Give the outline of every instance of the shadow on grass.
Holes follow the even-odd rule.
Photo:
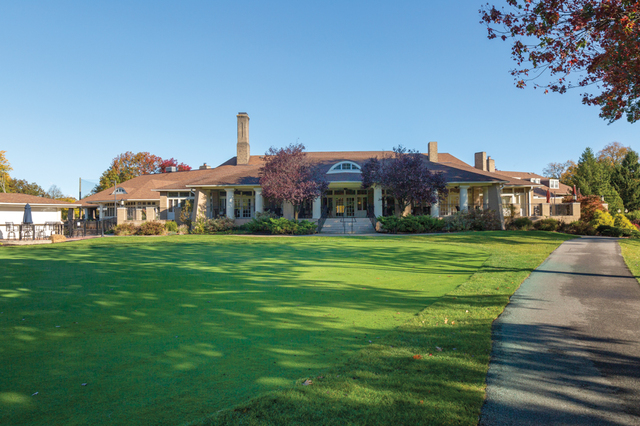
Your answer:
[[[1,360],[13,368],[2,376],[13,386],[0,392],[4,422],[82,424],[135,418],[137,424],[153,424],[201,418],[217,410],[241,403],[260,393],[293,385],[297,378],[327,370],[359,350],[380,341],[390,331],[463,282],[486,260],[486,253],[446,246],[428,250],[395,242],[277,240],[199,239],[184,238],[140,241],[117,239],[58,246],[16,249],[2,253],[3,291],[0,295]],[[38,398],[29,398],[36,391]]]

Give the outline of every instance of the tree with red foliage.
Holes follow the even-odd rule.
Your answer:
[[[393,156],[389,156],[382,159],[374,158],[369,159],[362,167],[362,188],[368,188],[374,185],[378,185],[385,189],[389,195],[393,196],[398,203],[399,209],[396,213],[400,216],[411,203],[426,203],[430,205],[437,203],[439,198],[444,198],[448,192],[445,180],[441,174],[429,171],[424,161],[424,156],[417,151],[398,146],[393,149]]]
[[[317,198],[327,189],[328,183],[318,168],[307,159],[303,144],[292,144],[287,147],[278,149],[272,147],[266,152],[263,165],[260,171],[260,184],[262,188],[264,197],[279,203],[288,202],[294,206],[294,219],[298,221],[298,214],[303,203]]]
[[[583,196],[578,198],[579,203],[580,201],[581,215],[580,219],[585,222],[591,222],[593,219],[596,210],[606,211],[602,201],[601,197],[597,195],[590,195],[588,196]]]
[[[184,163],[178,163],[176,159],[172,158],[161,161],[159,168],[160,173],[166,173],[168,167],[176,167],[178,172],[179,171],[188,171],[192,169],[191,166],[188,165]]]
[[[534,87],[545,88],[545,92],[565,93],[569,88],[582,87],[586,92],[581,94],[583,104],[601,107],[600,116],[611,123],[625,115],[629,122],[640,120],[640,3],[636,0],[505,0],[511,9],[507,11],[488,5],[480,10],[482,21],[487,27],[489,40],[500,36],[501,40],[513,39],[512,56],[518,67],[511,71],[519,88],[525,87],[527,82],[537,78],[547,70],[552,80],[547,84],[534,83]],[[586,87],[595,84],[602,93],[588,93]],[[576,78],[571,81],[572,73]]]

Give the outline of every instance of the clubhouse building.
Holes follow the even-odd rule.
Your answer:
[[[90,196],[82,200],[86,218],[117,218],[117,223],[153,220],[180,220],[180,212],[186,201],[194,202],[192,218],[200,216],[211,218],[226,216],[234,220],[239,225],[250,221],[258,212],[269,211],[286,218],[293,218],[293,206],[287,203],[278,205],[263,197],[259,181],[264,155],[250,155],[249,128],[249,116],[242,112],[237,114],[237,155],[215,168],[205,164],[195,171],[170,171],[166,173],[140,176]],[[428,142],[426,154],[421,154],[428,169],[443,175],[450,191],[445,201],[432,205],[413,205],[402,214],[427,214],[440,217],[471,209],[494,209],[502,219],[513,212],[521,216],[533,216],[544,211],[551,215],[550,209],[539,208],[539,201],[534,198],[537,190],[544,186],[540,181],[506,175],[496,170],[495,161],[484,152],[475,153],[473,167],[448,153],[438,153],[438,142]],[[320,197],[302,206],[299,219],[317,220],[322,217],[337,218],[368,218],[395,214],[396,204],[379,186],[363,190],[361,183],[361,168],[368,159],[375,157],[381,158],[393,153],[382,151],[342,151],[338,152],[306,152],[307,158],[318,166],[329,183],[328,190]],[[570,220],[574,220],[573,207]]]

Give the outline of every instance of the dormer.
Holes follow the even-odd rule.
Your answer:
[[[338,163],[331,167],[327,174],[340,173],[361,173],[361,166],[354,162],[348,161],[344,161],[339,163]]]
[[[549,181],[549,185],[550,189],[559,189],[559,180],[557,179],[550,179]]]
[[[126,190],[125,189],[121,187],[117,187],[113,193],[112,194],[112,195],[117,194],[127,194]]]

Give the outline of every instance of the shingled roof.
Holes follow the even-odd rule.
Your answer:
[[[20,205],[29,204],[35,206],[44,206],[51,205],[63,207],[79,207],[82,203],[76,203],[31,195],[18,193],[0,193],[0,204],[15,204]]]
[[[117,185],[118,188],[123,188],[127,194],[116,194],[115,199],[119,200],[151,201],[158,200],[159,196],[158,192],[153,190],[172,184],[177,184],[200,177],[214,169],[206,169],[202,170],[182,171],[168,173],[164,173],[143,175],[139,176]],[[98,203],[105,203],[114,202],[114,187],[109,188],[84,198],[81,201],[83,206],[94,206]],[[184,183],[180,187],[184,189]]]
[[[179,182],[175,182],[157,189],[164,191],[173,190],[183,190],[189,188],[212,186],[259,186],[260,170],[263,164],[263,156],[251,156],[248,164],[237,166],[235,156],[217,168],[208,170],[206,174],[200,177]],[[492,183],[501,183],[519,186],[528,186],[535,185],[529,182],[525,183],[516,179],[496,173],[480,170],[473,167],[449,154],[440,153],[438,163],[430,162],[427,154],[423,154],[425,163],[429,170],[443,173],[447,182],[460,184],[485,182]],[[345,161],[353,161],[361,166],[371,158],[376,157],[381,159],[393,155],[392,151],[341,151],[339,152],[307,152],[307,158],[320,167],[321,172],[326,173],[333,165]],[[329,182],[361,182],[361,176],[357,173],[332,173],[325,176]]]

